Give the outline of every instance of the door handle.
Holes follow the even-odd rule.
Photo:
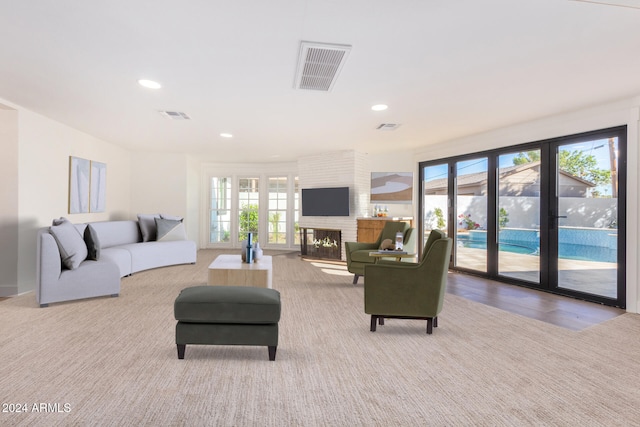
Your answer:
[[[549,215],[550,221],[550,229],[552,229],[556,228],[557,220],[558,219],[563,218],[567,218],[567,216],[565,215]]]

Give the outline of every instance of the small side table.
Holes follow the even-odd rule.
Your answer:
[[[374,257],[376,262],[381,258],[388,257],[395,257],[396,261],[400,261],[404,258],[416,258],[416,253],[411,253],[395,251],[373,251],[369,252],[369,256]]]

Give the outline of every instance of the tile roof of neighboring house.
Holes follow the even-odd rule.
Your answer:
[[[487,172],[478,172],[469,174],[461,175],[457,176],[457,183],[458,187],[462,187],[481,184],[487,181]],[[535,161],[517,165],[504,167],[499,169],[500,174],[502,178],[529,169],[539,166],[540,161]],[[430,190],[443,189],[447,187],[447,178],[440,178],[429,181],[424,184],[424,190]],[[597,186],[592,182],[581,178],[562,170],[559,172],[567,177],[568,177],[582,183],[587,186],[592,187]]]

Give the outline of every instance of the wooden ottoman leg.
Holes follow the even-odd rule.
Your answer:
[[[177,344],[177,348],[178,356],[179,359],[184,359],[185,350],[186,346],[185,344]]]
[[[268,346],[269,360],[271,361],[275,361],[276,356],[277,346]]]

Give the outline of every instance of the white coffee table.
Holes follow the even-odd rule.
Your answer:
[[[263,256],[259,261],[251,263],[243,262],[240,255],[220,255],[209,265],[208,282],[209,285],[227,286],[252,286],[257,287],[272,288],[272,256]]]

